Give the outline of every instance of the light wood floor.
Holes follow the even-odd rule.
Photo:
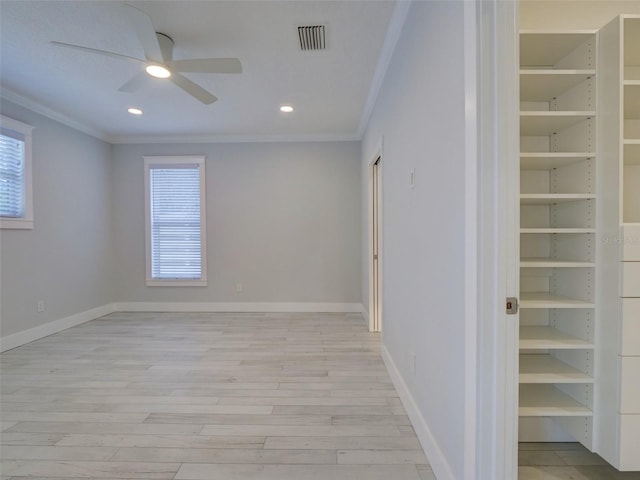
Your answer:
[[[360,314],[129,314],[118,312],[2,354],[1,479],[30,477],[47,478],[261,480],[350,480],[431,480],[435,479],[381,360],[378,335],[368,333]]]
[[[93,478],[97,479],[318,480],[435,480],[380,357],[379,336],[368,333],[360,314],[136,314],[116,313],[7,352],[1,355],[0,479],[50,479]],[[619,473],[578,444],[520,444],[519,480],[637,480],[640,474]]]

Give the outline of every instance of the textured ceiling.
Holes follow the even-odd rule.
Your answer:
[[[149,14],[156,30],[171,36],[175,41],[174,58],[239,57],[245,70],[240,75],[184,74],[216,95],[219,101],[204,106],[171,83],[151,78],[135,93],[118,92],[118,88],[141,70],[139,65],[123,60],[55,46],[53,40],[144,58],[144,54],[137,38],[127,21],[128,9],[121,2],[107,1],[0,1],[0,82],[4,97],[25,99],[68,118],[112,141],[134,141],[148,139],[216,138],[245,140],[251,138],[356,138],[359,130],[394,9],[394,1],[235,1],[135,1],[127,2]],[[318,52],[302,52],[297,35],[297,25],[327,24],[327,50]],[[297,110],[287,116],[277,110],[281,103],[291,103]],[[138,118],[125,113],[128,106],[138,106],[146,113]]]

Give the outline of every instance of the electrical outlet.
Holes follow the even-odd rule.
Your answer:
[[[237,283],[236,288],[236,292],[241,292],[243,291],[243,287],[242,283]]]
[[[45,304],[43,300],[38,300],[37,303],[37,312],[40,313],[44,312],[45,308]]]

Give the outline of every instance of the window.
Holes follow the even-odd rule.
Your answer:
[[[180,286],[206,286],[205,189],[205,156],[177,156],[175,157],[144,157],[145,173],[145,199],[147,259],[147,285]]]
[[[32,127],[4,116],[0,116],[0,228],[29,229],[33,228],[32,180],[31,151],[31,137]]]

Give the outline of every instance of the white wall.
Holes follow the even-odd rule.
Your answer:
[[[18,332],[41,327],[55,320],[59,320],[113,302],[112,266],[114,262],[111,221],[111,145],[2,99],[1,108],[3,115],[33,126],[33,162],[34,230],[0,230],[1,298],[0,316],[2,339]],[[37,313],[37,300],[45,301],[45,312]]]
[[[520,29],[539,29],[543,30],[564,29],[600,29],[617,15],[625,13],[640,13],[640,0],[587,0],[583,1],[575,0],[520,0]]]
[[[471,478],[472,473],[465,470],[465,256],[465,136],[464,2],[413,2],[389,67],[362,144],[363,209],[367,204],[367,168],[383,136],[383,337],[383,345],[418,411],[411,419],[423,442],[438,478]],[[363,301],[367,305],[368,272],[363,268]],[[363,265],[367,260],[367,229],[363,236]],[[410,355],[414,351],[416,356],[415,373],[410,368]],[[410,172],[415,168],[415,189],[410,188]]]
[[[292,303],[360,303],[360,179],[358,142],[292,143],[118,145],[113,147],[115,191],[114,208],[114,229],[117,255],[116,296],[119,302]],[[143,188],[143,155],[203,154],[207,156],[206,167],[207,197],[208,287],[146,287],[145,282],[145,258]],[[236,292],[237,283],[243,283],[243,292]]]

